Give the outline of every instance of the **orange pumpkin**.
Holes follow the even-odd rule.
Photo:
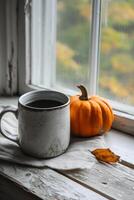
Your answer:
[[[83,86],[81,85],[77,87],[81,89],[82,95],[78,95],[70,97],[70,110],[71,126],[71,130],[72,134],[78,136],[83,137],[87,137],[99,135],[105,132],[109,131],[110,128],[114,119],[114,117],[112,109],[107,100],[99,96],[92,96],[88,97],[88,94],[86,88]]]

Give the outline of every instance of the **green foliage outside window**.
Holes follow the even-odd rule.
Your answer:
[[[134,86],[134,54],[133,56],[134,48],[134,4],[133,0],[117,0],[105,0],[102,9],[102,24],[101,29],[100,52],[100,59],[99,82],[99,94],[108,98],[126,103],[134,106],[134,94],[133,90]],[[91,19],[92,7],[91,1],[87,0],[67,0],[69,1],[62,0],[58,0],[58,4],[57,8],[58,12],[57,33],[57,81],[59,78],[61,82],[66,83],[67,86],[72,87],[79,83],[82,83],[88,86],[90,69],[89,66],[90,44]]]

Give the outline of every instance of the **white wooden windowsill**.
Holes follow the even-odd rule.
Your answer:
[[[2,161],[0,161],[0,199],[18,199],[18,195],[20,200],[23,199],[85,199],[83,200],[90,199],[97,200],[102,199],[107,199],[132,200],[134,196],[134,137],[116,130],[112,129],[109,133],[105,135],[105,141],[107,145],[111,149],[121,157],[122,161],[117,166],[105,165],[96,164],[91,170],[83,172],[77,171],[56,171],[51,169],[45,168],[40,169],[20,166]],[[8,98],[0,97],[0,105],[9,105],[13,104],[17,105],[17,97]]]

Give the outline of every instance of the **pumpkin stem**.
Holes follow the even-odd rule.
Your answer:
[[[81,85],[76,86],[80,89],[82,94],[79,98],[81,100],[88,100],[88,96],[87,89],[86,90],[85,86]]]

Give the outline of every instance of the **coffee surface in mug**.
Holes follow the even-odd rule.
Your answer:
[[[39,100],[33,101],[27,104],[27,106],[31,107],[40,108],[48,108],[60,106],[62,105],[62,103],[58,101],[54,100],[50,100],[42,99],[44,100]]]

